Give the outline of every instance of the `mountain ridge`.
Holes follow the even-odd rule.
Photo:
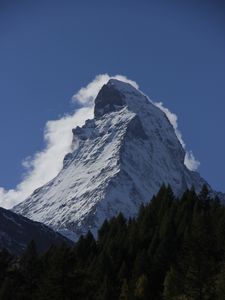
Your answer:
[[[0,249],[7,249],[10,253],[18,255],[23,253],[31,240],[35,242],[37,246],[37,250],[40,252],[46,251],[51,245],[59,245],[63,243],[70,245],[72,243],[64,237],[54,231],[41,223],[30,220],[11,211],[0,207]]]
[[[103,85],[95,100],[94,119],[86,121],[84,125],[73,129],[73,151],[65,156],[63,168],[55,178],[45,185],[34,192],[28,199],[16,206],[13,210],[34,220],[41,221],[70,238],[75,239],[90,230],[95,234],[105,218],[110,218],[121,211],[126,217],[135,215],[140,205],[149,201],[153,195],[157,193],[162,183],[169,184],[177,195],[181,195],[187,188],[195,187],[196,191],[200,192],[201,188],[205,183],[212,190],[206,181],[197,172],[189,171],[184,164],[185,152],[174,130],[165,113],[157,107],[141,92],[129,84],[115,79],[110,79],[107,84]]]

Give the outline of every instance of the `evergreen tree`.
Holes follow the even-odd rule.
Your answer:
[[[135,295],[136,299],[145,300],[149,300],[149,282],[147,277],[145,276],[147,275],[141,275],[137,280],[135,290]]]
[[[173,267],[172,266],[168,272],[167,273],[164,282],[163,298],[166,300],[172,300],[184,298],[184,288],[182,278],[180,273]]]
[[[218,300],[222,300],[225,299],[225,260],[223,261],[222,261],[218,275],[216,277],[216,295]]]
[[[3,300],[13,300],[13,290],[14,288],[12,280],[11,280],[8,278],[6,278],[3,283],[0,290],[0,299]]]
[[[129,300],[129,290],[128,283],[126,279],[124,279],[123,282],[121,289],[120,295],[119,296],[119,300]]]
[[[34,291],[35,291],[37,287],[40,274],[40,270],[39,266],[38,255],[35,242],[32,240],[28,245],[26,250],[20,261],[21,269],[21,274],[25,281],[24,286],[25,286],[22,292],[24,300],[27,299],[33,299],[34,295]]]
[[[0,286],[3,281],[4,281],[7,269],[9,266],[12,260],[12,257],[7,250],[3,249],[4,250],[0,250]]]

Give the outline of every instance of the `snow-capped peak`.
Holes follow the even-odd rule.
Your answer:
[[[59,231],[75,239],[81,234],[90,229],[96,234],[97,230],[105,218],[109,218],[120,212],[127,216],[135,216],[141,203],[146,203],[158,190],[163,183],[170,184],[176,195],[180,195],[186,188],[194,186],[198,192],[205,182],[196,172],[189,171],[184,164],[185,152],[180,143],[171,124],[163,111],[150,102],[144,94],[130,84],[114,79],[110,79],[107,84],[102,87],[95,100],[94,119],[86,121],[85,126],[73,128],[73,151],[64,157],[64,167],[56,177],[47,184],[37,190],[26,200],[14,208],[15,211],[37,221],[41,221]]]
[[[121,109],[121,107],[128,106],[130,110],[136,111],[141,109],[142,106],[148,102],[149,102],[146,96],[130,84],[125,82],[122,82],[116,79],[110,79],[107,84],[103,85],[100,91],[95,100],[95,106],[94,113],[96,118],[100,117],[104,114]]]
[[[131,84],[127,82],[122,81],[117,79],[110,79],[107,84],[109,86],[113,87],[123,93],[133,93],[140,94],[140,91]]]

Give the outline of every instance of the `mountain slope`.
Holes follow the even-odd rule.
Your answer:
[[[85,233],[90,229],[95,233],[105,218],[109,218],[121,211],[127,216],[134,216],[142,202],[146,203],[159,189],[162,183],[170,184],[176,195],[180,195],[186,189],[194,186],[198,193],[203,184],[207,184],[198,173],[188,170],[184,164],[185,153],[171,125],[164,112],[151,103],[146,96],[129,84],[111,78],[107,84],[103,86],[95,100],[94,119],[88,120],[82,128],[78,127],[73,130],[73,152],[66,155],[63,168],[55,178],[45,185],[35,191],[30,197],[20,204],[14,207],[14,211],[37,221],[41,221],[73,239],[77,238],[80,234]]]
[[[37,249],[41,252],[48,249],[52,245],[58,245],[64,243],[70,244],[70,241],[46,226],[40,223],[32,221],[26,218],[16,214],[6,209],[0,208],[0,249],[4,248],[8,250],[11,254],[21,254],[26,248],[28,244],[31,240],[36,241]]]

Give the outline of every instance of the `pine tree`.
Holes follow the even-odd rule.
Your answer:
[[[135,296],[137,299],[144,300],[149,300],[149,282],[147,277],[143,273],[137,280],[135,288]]]
[[[4,281],[0,290],[0,299],[3,300],[13,300],[13,295],[14,285],[12,280],[8,278],[7,277]]]
[[[7,250],[3,249],[4,250],[0,250],[0,286],[3,280],[4,281],[6,274],[7,269],[9,266],[12,260],[12,257]]]
[[[209,194],[209,190],[206,184],[203,184],[201,191],[199,195],[200,200],[208,200]]]
[[[37,287],[38,281],[40,274],[40,270],[39,266],[38,255],[35,242],[32,240],[28,245],[26,250],[20,261],[21,267],[21,271],[22,275],[25,280],[25,287],[23,291],[24,296],[24,300],[27,299],[31,299],[34,297],[35,291]]]
[[[215,246],[214,237],[209,227],[210,220],[206,218],[203,212],[200,209],[199,212],[195,211],[195,215],[193,217],[193,221],[191,234],[189,238],[186,242],[184,252],[183,268],[186,268],[185,283],[185,294],[191,298],[198,300],[204,300],[208,297],[215,298],[215,286],[213,278],[214,278],[216,270],[215,265],[215,254],[214,250]]]
[[[217,299],[220,300],[224,300],[225,298],[225,263],[224,261],[221,265],[220,271],[216,279],[216,291]]]
[[[168,300],[172,300],[184,298],[184,292],[183,281],[180,273],[173,267],[172,266],[168,272],[167,273],[164,282],[163,299]]]
[[[119,296],[119,300],[129,300],[129,290],[128,283],[126,279],[124,279],[123,282],[121,289],[120,295]]]
[[[63,246],[53,249],[52,253],[44,269],[44,272],[42,276],[40,285],[39,287],[38,296],[40,300],[52,300],[50,299],[58,300],[62,300],[66,299],[68,287],[67,285],[68,281],[67,281],[69,273],[68,270],[69,266],[68,265],[68,250],[66,246],[62,245]]]
[[[100,290],[98,298],[100,300],[113,300],[115,299],[114,294],[112,283],[109,277],[106,275],[104,278],[104,279],[100,287]]]

